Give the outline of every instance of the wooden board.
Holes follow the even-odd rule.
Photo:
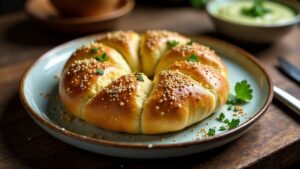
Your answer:
[[[279,102],[274,101],[268,110],[251,131],[235,141],[214,150],[198,154],[178,158],[154,160],[139,160],[110,157],[91,153],[75,148],[55,139],[41,129],[28,115],[19,101],[18,90],[19,79],[22,73],[32,60],[51,48],[75,37],[50,33],[42,30],[34,24],[22,12],[8,15],[0,16],[0,168],[134,168],[138,169],[149,168],[214,168],[241,168],[245,167],[254,168],[277,168],[284,167],[300,160],[300,118]],[[154,7],[138,7],[127,17],[123,19],[115,29],[138,29],[162,28],[190,34],[204,34],[216,37],[221,37],[214,33],[213,27],[205,14],[187,7],[178,7],[161,9]],[[300,29],[298,27],[283,39],[270,46],[243,46],[261,60],[273,79],[274,83],[300,99],[300,89],[298,85],[283,75],[276,67],[276,56],[283,55],[300,68]]]

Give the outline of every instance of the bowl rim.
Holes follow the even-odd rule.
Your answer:
[[[73,132],[61,127],[50,121],[45,119],[33,110],[33,109],[29,104],[26,98],[24,90],[25,88],[25,81],[33,67],[39,63],[53,51],[59,50],[72,43],[83,40],[89,38],[93,38],[102,35],[103,33],[86,36],[73,40],[72,40],[62,44],[50,50],[37,59],[26,69],[21,78],[19,86],[19,92],[20,100],[30,116],[39,123],[47,128],[67,137],[80,141],[98,145],[103,146],[107,146],[128,149],[167,149],[182,147],[186,147],[194,145],[203,145],[229,137],[236,135],[241,132],[252,126],[267,110],[273,98],[273,84],[270,77],[267,72],[259,62],[254,56],[240,48],[228,43],[221,40],[205,36],[193,35],[186,35],[191,38],[195,37],[210,41],[224,45],[228,48],[233,49],[234,51],[239,53],[258,67],[266,78],[268,89],[268,96],[265,102],[260,110],[258,110],[256,114],[245,122],[237,127],[215,136],[209,137],[202,140],[198,140],[190,141],[182,143],[158,144],[154,144],[149,147],[150,144],[135,143],[131,143],[112,141],[95,138],[90,137]]]
[[[68,24],[79,24],[97,22],[102,22],[112,20],[118,18],[127,14],[134,8],[135,4],[134,0],[122,0],[123,4],[116,9],[106,14],[93,16],[81,17],[75,17],[69,18],[61,17],[53,18],[49,19],[45,17],[41,17],[41,16],[36,14],[34,9],[32,9],[31,4],[38,0],[28,0],[25,5],[25,8],[28,15],[33,18],[42,21],[47,20],[47,22],[54,24],[59,24],[63,25]],[[46,3],[50,3],[49,0],[43,0],[45,4]]]
[[[215,16],[209,9],[212,5],[216,4],[217,3],[221,0],[209,0],[205,8],[205,12],[211,17],[216,20],[220,21],[234,25],[247,27],[256,28],[276,28],[280,27],[289,26],[296,25],[294,24],[300,23],[300,5],[297,9],[297,7],[291,7],[291,5],[286,4],[289,3],[295,3],[293,2],[287,2],[279,0],[271,1],[273,2],[281,4],[290,8],[294,11],[298,11],[297,12],[294,18],[287,22],[283,23],[276,24],[262,25],[257,25],[245,24],[228,20]],[[237,1],[235,0],[222,0],[223,2],[228,1]]]

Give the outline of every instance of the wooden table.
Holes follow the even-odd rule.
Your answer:
[[[268,110],[251,131],[235,141],[214,150],[194,155],[170,159],[148,160],[139,160],[110,157],[91,153],[75,148],[52,137],[41,129],[27,114],[19,101],[18,92],[18,85],[21,74],[28,65],[46,51],[59,44],[76,37],[46,32],[30,21],[24,12],[0,16],[0,142],[0,168],[126,168],[214,168],[278,168],[290,165],[300,159],[300,117],[296,116],[287,108],[275,100]],[[219,37],[214,31],[212,24],[204,13],[187,7],[160,8],[156,7],[138,7],[117,25],[115,29],[143,29],[162,28],[190,34],[204,34]],[[283,39],[270,46],[245,47],[261,61],[273,79],[274,83],[300,99],[300,89],[298,85],[283,75],[276,67],[276,56],[283,55],[295,64],[300,67],[300,31],[299,26]]]

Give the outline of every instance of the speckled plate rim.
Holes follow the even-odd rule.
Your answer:
[[[102,34],[95,34],[93,35],[87,36],[70,41],[62,44],[52,49],[44,54],[30,65],[23,74],[21,78],[19,89],[19,93],[21,101],[26,109],[30,116],[36,120],[42,125],[61,134],[76,140],[90,143],[98,145],[115,147],[131,149],[149,149],[148,144],[131,143],[119,142],[100,139],[93,138],[89,137],[70,131],[66,130],[50,121],[48,121],[42,117],[37,114],[29,104],[26,99],[24,90],[25,86],[25,80],[28,76],[32,68],[40,62],[51,53],[64,48],[71,43],[89,38],[97,37]],[[273,98],[273,85],[270,77],[266,71],[259,62],[256,58],[249,53],[240,48],[228,43],[211,37],[203,36],[187,35],[187,37],[196,38],[200,38],[206,40],[215,42],[222,45],[239,53],[243,56],[248,60],[257,66],[261,71],[266,79],[268,88],[268,96],[266,101],[263,105],[261,109],[252,117],[244,123],[239,126],[238,127],[217,135],[200,140],[190,141],[182,143],[158,144],[154,144],[151,149],[164,149],[173,148],[186,147],[194,145],[199,145],[224,139],[231,136],[237,135],[241,132],[252,126],[252,124],[260,118],[267,110]]]

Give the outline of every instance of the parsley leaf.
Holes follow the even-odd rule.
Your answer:
[[[92,53],[97,53],[98,52],[98,48],[94,47],[95,48],[91,48],[90,51]]]
[[[234,88],[235,92],[235,95],[231,94],[230,93],[227,102],[227,104],[231,104],[235,105],[238,104],[242,104],[248,102],[252,99],[253,95],[252,96],[253,90],[251,88],[250,84],[245,80],[236,83]]]
[[[99,75],[104,75],[104,73],[103,69],[100,69],[100,68],[96,70],[96,73]]]
[[[219,131],[225,131],[226,129],[226,127],[224,126],[220,126]]]
[[[250,84],[245,80],[242,81],[237,83],[236,82],[235,89],[236,97],[237,99],[242,101],[247,102],[251,100],[253,96],[252,95],[253,90],[251,88]]]
[[[214,136],[215,134],[215,129],[210,128],[208,132],[209,137],[210,136]]]
[[[179,44],[179,42],[175,40],[169,40],[168,42],[167,40],[167,45],[170,47],[174,47]]]
[[[189,46],[193,45],[193,40],[189,40],[186,44]]]
[[[144,82],[144,79],[141,73],[137,73],[136,76],[137,74],[137,80],[143,82]]]
[[[96,56],[95,59],[98,61],[103,62],[108,61],[109,58],[106,53],[104,53],[100,56]]]
[[[194,54],[191,55],[191,57],[190,55],[188,59],[187,57],[187,61],[192,62],[198,62],[199,60],[198,56]]]
[[[242,8],[241,12],[243,12],[241,13],[247,16],[254,17],[260,17],[266,15],[266,14],[271,12],[271,10],[267,8],[263,5],[263,0],[253,0],[253,6],[249,8]]]
[[[235,128],[239,125],[240,121],[239,119],[233,119],[229,122],[228,120],[228,124],[227,122],[229,129],[231,129]]]
[[[217,120],[221,122],[225,119],[225,116],[223,112],[222,112],[216,120]]]
[[[205,8],[206,4],[207,4],[208,0],[190,0],[190,4],[194,7],[202,9]]]
[[[231,122],[227,119],[226,118],[223,122],[227,124]]]

